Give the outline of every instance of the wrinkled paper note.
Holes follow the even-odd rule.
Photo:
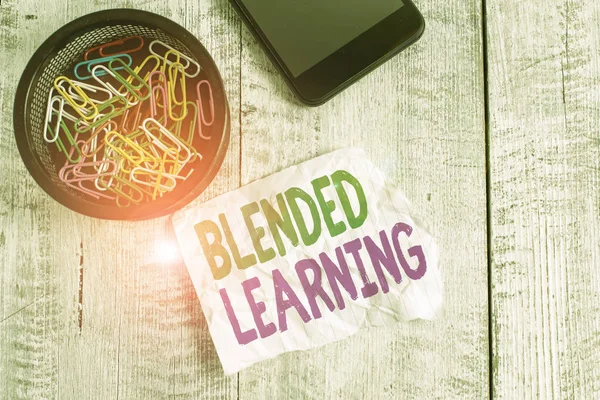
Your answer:
[[[399,190],[385,182],[383,174],[369,161],[362,150],[350,149],[332,152],[274,174],[193,208],[175,213],[173,222],[180,248],[202,306],[218,354],[226,374],[233,374],[259,361],[274,357],[283,352],[313,348],[348,337],[364,326],[391,325],[416,318],[433,319],[439,312],[443,300],[436,245],[431,236],[411,218],[409,203]]]

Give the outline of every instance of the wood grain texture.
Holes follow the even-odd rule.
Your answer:
[[[47,196],[31,178],[19,156],[13,136],[12,113],[15,90],[21,73],[29,57],[41,42],[42,38],[52,32],[52,22],[25,18],[38,13],[19,2],[3,1],[0,10],[0,247],[0,397],[10,399],[54,397],[57,392],[56,384],[61,374],[59,366],[64,360],[61,350],[67,339],[77,333],[76,295],[79,242],[71,228],[74,218],[72,214]],[[33,39],[21,33],[37,29],[39,37]]]
[[[0,398],[58,398],[65,399],[98,398],[106,399],[127,398],[229,399],[237,397],[237,380],[224,376],[190,279],[182,262],[171,265],[160,264],[154,253],[157,242],[175,241],[168,218],[132,223],[95,220],[75,214],[50,199],[29,176],[18,154],[12,135],[12,107],[17,81],[31,54],[56,29],[81,15],[102,9],[131,6],[164,15],[187,28],[202,41],[215,60],[222,74],[230,103],[232,122],[229,153],[215,181],[196,203],[239,186],[239,112],[240,24],[226,0],[191,2],[183,0],[132,2],[114,1],[74,2],[47,2],[42,11],[38,1],[2,1],[1,5],[0,50],[1,58],[0,91],[0,264]]]
[[[599,134],[600,114],[600,37],[599,33],[600,5],[597,1],[572,0],[548,1],[487,0],[489,80],[492,227],[492,290],[494,390],[496,398],[546,398],[585,399],[600,398],[600,196]]]
[[[427,21],[426,31],[421,41],[319,109],[299,105],[249,32],[243,29],[242,58],[242,180],[244,184],[289,166],[335,149],[353,146],[362,147],[391,180],[402,187],[416,209],[431,222],[430,228],[441,249],[441,265],[445,288],[445,316],[437,321],[399,324],[396,330],[385,328],[367,330],[349,339],[311,351],[287,354],[239,372],[240,399],[325,399],[442,398],[481,399],[488,396],[488,343],[484,109],[481,9],[479,2],[449,1],[417,1]]]

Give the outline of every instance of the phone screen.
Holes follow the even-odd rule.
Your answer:
[[[402,0],[241,0],[256,23],[288,68],[293,76],[297,77],[329,56],[404,6]]]

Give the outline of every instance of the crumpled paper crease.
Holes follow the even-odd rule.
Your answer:
[[[392,326],[401,321],[416,319],[434,319],[441,311],[443,291],[436,244],[420,218],[416,218],[409,202],[400,190],[388,182],[359,148],[332,152],[281,171],[199,205],[176,213],[173,218],[173,224],[182,254],[202,306],[218,354],[226,374],[233,374],[259,361],[272,358],[284,352],[315,348],[347,337],[368,326]],[[319,209],[321,232],[314,244],[305,245],[298,234],[299,244],[295,246],[281,233],[286,255],[280,256],[264,216],[260,211],[251,217],[256,227],[263,227],[265,235],[259,242],[264,249],[274,248],[274,259],[242,269],[237,266],[229,243],[222,237],[222,244],[230,256],[231,271],[220,279],[215,279],[194,227],[202,221],[211,220],[224,232],[219,219],[220,214],[225,215],[240,255],[257,254],[246,220],[240,210],[247,205],[264,199],[278,210],[277,195],[295,186],[308,194],[320,207],[312,181],[321,177],[330,177],[338,170],[346,171],[358,181],[364,191],[367,214],[363,224],[353,229],[349,225],[349,218],[333,185],[322,189],[322,194],[336,206],[330,215],[333,221],[345,223],[345,232],[332,237],[323,219],[323,207]],[[333,311],[322,297],[316,295],[312,304],[296,270],[300,260],[313,259],[320,268],[321,286],[334,306]],[[343,304],[339,303],[320,257],[328,257],[340,269],[339,253],[345,259],[356,296],[338,281],[337,285]],[[275,283],[282,278],[287,283],[310,318],[306,323],[295,307],[276,304]],[[380,262],[380,275],[375,269],[377,250],[367,251],[367,240],[376,246],[389,264],[391,254],[400,273],[400,281]],[[348,244],[358,240],[361,247],[358,251],[364,270],[360,268]],[[255,337],[247,343],[240,345],[241,332],[255,332]],[[391,236],[392,229],[399,223],[405,228],[394,242]],[[263,337],[258,326],[261,322],[265,325],[275,325]],[[350,199],[350,208],[355,212],[361,207],[358,199]],[[301,213],[305,221],[312,221],[309,208],[303,208]],[[347,185],[341,184],[349,197],[358,196]],[[264,305],[264,310],[252,309],[252,303]],[[226,293],[230,309],[228,313],[222,293]],[[279,323],[282,316],[288,325],[284,330]],[[375,294],[366,290],[367,283],[376,289]],[[408,264],[404,266],[396,244]],[[312,269],[306,276],[316,280]],[[248,290],[243,289],[257,282],[258,286]],[[389,252],[385,251],[385,239],[389,244]],[[294,227],[298,233],[298,221],[294,220]],[[419,261],[419,248],[424,258]],[[236,333],[235,320],[239,326]]]

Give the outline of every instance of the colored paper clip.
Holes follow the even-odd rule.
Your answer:
[[[186,168],[186,164],[179,163],[177,159],[171,160],[166,160],[167,152],[164,156],[164,161],[165,166],[169,165],[170,169],[166,171],[162,175],[171,177],[176,180],[186,180],[190,176],[193,171],[193,168],[191,168],[186,175],[181,175],[183,170]],[[175,155],[175,149],[170,149],[170,153],[171,152]]]
[[[107,126],[101,129],[100,129],[89,138],[86,141],[80,140],[76,142],[79,146],[81,150],[81,155],[86,158],[92,157],[93,161],[98,161],[98,155],[103,151],[106,153],[104,145],[104,137],[110,128]],[[102,154],[103,159],[110,160],[110,158],[105,157],[105,154]],[[112,121],[109,122],[113,123]]]
[[[66,91],[72,102],[63,102],[62,106],[63,110],[62,117],[70,121],[75,122],[80,119],[82,113],[86,115],[91,114],[91,105],[95,104],[91,98],[89,103],[86,103],[86,98],[83,98],[76,92],[75,87],[77,86],[74,81],[67,79],[62,79],[56,83],[59,85],[62,91]],[[79,103],[83,104],[85,103],[88,105],[89,109],[82,109],[78,113]],[[66,100],[62,94],[58,94],[53,97],[59,97]],[[67,112],[67,107],[70,107],[73,113]],[[77,107],[73,106],[73,102],[77,105]],[[75,92],[75,96],[70,95]],[[55,109],[56,112],[60,110]]]
[[[58,132],[56,141],[55,142],[57,147],[59,151],[63,153],[66,158],[67,162],[76,163],[80,161],[82,156],[81,152],[79,148],[76,143],[77,141],[77,134],[73,137],[66,124],[61,119],[61,128]],[[64,135],[68,143],[71,146],[68,152],[63,141],[60,137],[61,130],[66,135]],[[77,158],[72,158],[75,151],[79,154]]]
[[[160,158],[157,154],[152,153],[150,150],[153,146],[148,142],[147,137],[144,131],[140,129],[128,134],[122,134],[117,130],[115,131],[118,135],[112,134],[105,139],[111,143],[111,148],[119,148],[125,151],[130,151],[129,146],[133,141],[135,148],[139,147],[151,156],[150,162],[154,162],[154,160]],[[114,154],[115,159],[122,158],[122,155]]]
[[[84,133],[90,130],[101,126],[107,122],[121,115],[125,112],[126,108],[125,106],[115,107],[115,103],[122,102],[126,105],[126,100],[121,97],[113,97],[108,101],[97,106],[99,114],[98,114],[91,123],[79,119],[74,125],[75,130],[80,133]]]
[[[168,101],[169,106],[168,109],[168,114],[171,120],[176,121],[182,120],[187,116],[186,97],[186,81],[185,76],[183,73],[183,65],[179,63],[175,63],[169,66],[167,83]],[[181,115],[179,116],[175,115],[174,109],[177,105],[181,110]],[[176,95],[179,90],[180,99],[178,100]],[[179,77],[179,86],[177,83]]]
[[[54,143],[58,138],[63,111],[64,100],[61,96],[56,96],[52,97],[53,92],[51,88],[49,95],[49,101],[46,113],[44,125],[44,138],[47,143]],[[57,115],[55,127],[53,131],[50,125],[52,124],[52,115]],[[53,106],[54,102],[58,104],[58,108],[56,111]],[[48,138],[48,131],[54,135],[52,138]]]
[[[169,151],[164,153],[161,164],[159,172],[157,176],[157,180],[156,185],[152,194],[153,201],[161,188],[160,193],[161,197],[164,192],[172,191],[175,188],[177,183],[175,179],[167,175],[166,170],[165,172],[165,167],[168,162],[167,160],[167,156],[169,153],[174,151],[174,149],[170,149]],[[162,184],[162,179],[165,178],[169,179],[173,182],[172,186],[166,186]],[[179,163],[175,162],[175,167],[179,172]],[[174,153],[173,156],[177,156]]]
[[[180,138],[183,143],[189,146],[193,145],[192,144],[196,121],[197,118],[195,112],[196,108],[195,103],[191,102],[187,102],[188,108],[192,108],[194,113],[190,114],[190,111],[188,111],[188,115],[193,115],[194,116],[191,122],[188,124],[189,128],[187,138],[182,135],[182,129],[185,121],[181,120],[182,121],[174,121],[171,126],[166,126],[167,130],[169,131],[179,138]],[[191,131],[191,136],[189,135]]]
[[[93,103],[100,104],[110,100],[114,95],[113,93],[108,90],[104,88],[82,82],[76,81],[72,81],[73,85],[68,86],[67,90],[72,97],[80,102],[84,99],[79,98],[79,95],[75,92],[74,87],[79,87],[85,92],[89,92],[88,96]],[[94,97],[100,94],[101,93],[106,97],[103,99],[98,99]]]
[[[112,77],[117,81],[118,81],[113,71],[109,70],[106,66],[102,65],[96,65],[92,70],[92,75],[94,79],[104,87],[110,91],[117,96],[127,99],[128,105],[136,105],[138,101],[134,102],[130,102],[127,96],[129,94],[129,90],[125,91],[124,93],[115,88],[112,84],[101,79],[99,77],[108,75]]]
[[[90,137],[85,141],[82,140],[77,142],[80,146],[81,152],[84,157],[93,157],[93,161],[97,161],[97,157],[100,151],[104,150],[104,136],[109,132],[117,128],[116,124],[113,120],[108,121],[102,126],[93,129]],[[100,145],[97,143],[100,142]]]
[[[107,63],[114,59],[125,59],[128,61],[126,65],[131,66],[132,64],[132,58],[127,54],[117,54],[115,55],[82,62],[76,64],[74,70],[74,74],[77,79],[82,80],[88,80],[94,76],[93,67],[99,65],[103,63]],[[89,75],[80,76],[79,72],[80,68],[85,66]],[[95,76],[101,76],[106,75],[107,71],[101,71]]]
[[[158,120],[157,116],[158,112],[157,108],[158,106],[158,95],[162,96],[163,103],[162,106],[163,111],[162,122],[165,123],[168,119],[167,115],[168,105],[168,101],[167,86],[166,77],[164,73],[160,71],[154,71],[149,75],[148,82],[151,89],[150,104],[150,114],[152,118]],[[153,77],[158,77],[158,85],[153,85]]]
[[[129,108],[124,111],[120,127],[122,132],[127,134],[133,132],[138,129],[141,122],[143,116],[141,110],[143,103],[140,102],[138,105],[132,108]],[[135,112],[131,111],[135,110]]]
[[[211,126],[214,122],[215,115],[214,110],[214,99],[211,85],[208,80],[203,80],[197,83],[196,89],[197,97],[196,101],[198,116],[198,130],[199,136],[203,139],[207,140],[212,137],[204,135],[202,130],[202,126]],[[207,86],[209,95],[209,101],[208,101],[211,118],[210,121],[206,121],[202,99],[201,87],[203,84]]]
[[[120,177],[116,177],[117,183],[115,190],[115,192],[123,198],[127,200],[131,203],[138,204],[142,202],[144,198],[144,192],[138,187],[131,182]],[[119,196],[117,196],[117,206],[125,206],[119,203]],[[134,198],[134,194],[139,194],[139,199]],[[129,189],[129,194],[125,193],[124,189]]]
[[[163,42],[159,40],[153,40],[149,45],[149,49],[150,53],[162,59],[163,59],[164,63],[170,65],[175,62],[179,62],[183,64],[186,71],[185,74],[188,78],[195,78],[201,72],[201,68],[199,64],[191,58],[182,53],[170,46]],[[167,56],[170,50],[172,55],[173,54],[177,53],[177,57],[176,61],[170,61]],[[165,47],[166,51],[164,51],[162,57],[157,51],[154,47],[161,47]],[[163,65],[163,73],[165,67]],[[191,69],[191,72],[186,70]]]
[[[165,192],[169,192],[176,188],[177,181],[171,176],[164,173],[164,167],[161,166],[161,169],[157,171],[141,167],[137,167],[133,169],[130,175],[131,180],[140,185],[147,186],[153,189],[152,196],[152,200],[156,199],[157,194],[161,194]],[[137,178],[137,175],[141,175],[150,179],[149,181],[142,180]],[[172,183],[169,185],[162,180],[166,180]]]
[[[164,137],[168,138],[176,147],[176,151],[173,158],[178,160],[180,163],[185,164],[192,158],[192,154],[188,147],[162,125],[157,121],[151,118],[147,118],[142,124],[142,128],[152,143],[165,152],[170,152],[171,147],[165,144]],[[151,125],[153,124],[163,136],[161,139],[157,138],[151,131]],[[186,158],[182,160],[178,158],[178,157],[182,150],[186,154]]]
[[[83,180],[95,180],[97,177],[115,175],[118,171],[116,162],[112,160],[100,160],[102,161],[82,162],[65,166],[59,170],[59,178],[64,182],[75,182]],[[90,174],[81,172],[81,168],[89,168],[105,170],[104,172],[98,172]],[[72,173],[72,177],[68,176],[68,173]],[[112,171],[108,169],[112,166]]]
[[[128,162],[132,165],[139,166],[145,161],[150,162],[156,161],[156,158],[141,147],[131,139],[115,131],[108,132],[104,139],[106,146],[111,148],[120,155]],[[111,139],[113,137],[119,138],[121,142],[125,144],[132,153],[128,152],[123,148],[113,143]],[[122,168],[123,172],[129,173],[131,171],[127,168]]]
[[[52,100],[59,99],[63,100],[62,101],[62,118],[64,118],[72,122],[77,122],[81,117],[68,112],[66,108],[69,107],[74,111],[75,111],[71,104],[65,102],[63,97],[61,95],[60,95],[53,96]],[[56,113],[60,112],[60,108],[54,108],[53,104],[57,101],[53,101],[52,106],[52,111]]]
[[[113,175],[111,178],[111,183],[113,179],[117,182],[114,186],[108,185],[102,180],[105,177],[101,177],[98,181],[99,185],[104,188],[116,194],[116,202],[118,207],[128,207],[131,203],[138,204],[142,202],[144,198],[144,192],[130,182],[117,175]],[[119,200],[121,198],[126,200],[130,203],[126,204],[121,204]],[[129,188],[129,193],[124,193],[124,188]],[[133,197],[136,192],[138,198]]]
[[[73,170],[73,174],[77,177],[77,179],[81,178],[83,180],[95,180],[98,178],[106,176],[111,176],[115,175],[119,172],[118,165],[115,161],[111,160],[102,160],[98,161],[78,162]],[[81,170],[82,168],[91,169],[93,172],[82,172]]]
[[[146,82],[121,60],[117,58],[110,61],[107,68],[111,71],[113,76],[134,96],[139,100],[146,100],[150,94],[150,88]],[[130,76],[124,78],[119,71],[124,71]],[[113,63],[121,64],[114,68]],[[145,89],[146,94],[142,94],[142,89]]]
[[[143,38],[140,36],[130,36],[97,46],[91,48],[84,53],[84,60],[89,60],[89,54],[97,50],[100,57],[107,57],[112,56],[118,54],[128,54],[133,53],[142,49],[144,44]],[[118,51],[114,51],[114,50],[110,53],[106,53],[105,49],[113,47],[117,47]],[[118,48],[119,46],[124,46],[125,48]],[[131,43],[137,46],[133,47]]]
[[[98,113],[97,107],[83,91],[80,87],[76,86],[70,79],[64,76],[58,76],[54,82],[54,87],[57,91],[73,108],[77,114],[87,120],[93,119]],[[61,85],[63,83],[67,84],[67,87],[71,86],[78,96],[79,100],[72,97]]]
[[[100,178],[94,179],[88,179],[78,180],[75,182],[71,182],[68,178],[64,183],[68,186],[74,189],[90,196],[96,199],[105,198],[109,200],[116,200],[116,197],[103,194],[88,188],[84,187],[84,183],[89,182],[94,182]]]
[[[163,57],[163,62],[160,70],[165,74],[167,70],[167,67],[177,63],[184,65],[184,70],[190,65],[189,61],[184,59],[182,63],[181,53],[177,50],[171,49],[166,52]],[[170,60],[171,57],[174,60]]]
[[[104,154],[104,159],[112,159],[114,158],[112,153],[113,149],[112,148],[104,147],[104,145],[101,146],[105,149]],[[104,177],[98,177],[95,181],[94,185],[98,191],[105,191],[108,189],[105,187],[103,187],[99,185],[99,181]],[[111,176],[107,184],[108,186],[112,186],[114,181],[113,176]],[[119,163],[117,163],[117,174],[121,173],[120,169],[120,159],[118,159]]]
[[[149,55],[140,65],[134,68],[134,72],[144,80],[148,82],[150,74],[156,71],[158,71],[161,66],[161,60],[158,56],[154,55]],[[152,60],[157,64],[146,72],[147,67]]]
[[[136,140],[137,144],[148,153],[150,153],[154,156],[154,160],[149,159],[144,161],[142,164],[144,167],[149,168],[156,169],[161,156],[158,151],[155,145],[147,140],[147,136],[143,130],[142,131],[146,140],[141,142]]]
[[[192,118],[186,126],[188,127],[188,132],[185,138],[182,132],[183,124],[184,121],[176,121],[167,129],[175,135],[180,138],[183,143],[188,146],[193,155],[189,162],[194,162],[198,156],[202,160],[202,155],[194,148],[193,143],[194,138],[196,131],[196,126],[198,118],[197,106],[195,102],[191,101],[187,102],[188,114],[192,116]]]

